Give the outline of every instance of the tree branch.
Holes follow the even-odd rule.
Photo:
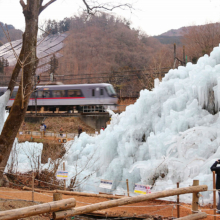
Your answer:
[[[56,1],[58,0],[51,0],[43,6],[40,7],[39,14],[50,5]],[[42,0],[41,3],[43,2]]]
[[[107,11],[112,11],[117,8],[119,8],[123,9],[123,7],[130,8],[128,9],[133,9],[132,5],[127,3],[128,4],[124,4],[114,5],[106,3],[105,4],[101,4],[94,6],[90,6],[87,2],[89,1],[85,0],[82,0],[86,7],[86,10],[89,15],[93,15],[98,11],[96,10],[103,9]],[[97,2],[95,3],[97,4]]]
[[[23,0],[20,0],[20,3],[23,9],[24,10],[26,6],[26,5]]]
[[[83,2],[85,5],[87,9],[87,13],[90,13],[91,9],[87,3],[86,0],[83,0]]]

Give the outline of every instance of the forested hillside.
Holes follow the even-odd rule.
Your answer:
[[[173,43],[177,44],[175,68],[179,65],[183,65],[183,44],[185,47],[185,56],[186,61],[196,63],[198,58],[205,54],[209,54],[213,47],[217,46],[220,42],[219,23],[209,23],[205,25],[185,27],[175,30],[171,30],[159,36],[152,37],[137,29],[131,28],[131,24],[127,20],[107,14],[100,14],[89,18],[84,14],[79,15],[59,21],[48,20],[43,28],[45,31],[42,36],[50,34],[54,38],[64,32],[69,35],[64,41],[64,46],[61,50],[62,57],[53,54],[41,63],[49,64],[45,70],[40,72],[39,81],[43,83],[50,80],[50,74],[52,73],[55,81],[63,82],[64,84],[77,83],[94,83],[105,82],[112,83],[120,96],[136,97],[141,89],[145,88],[152,89],[155,78],[161,78],[170,69],[174,67],[174,56]],[[21,38],[21,31],[16,32],[13,26],[9,25],[7,27],[12,40]],[[11,69],[6,65],[2,65],[5,66],[3,73],[5,74],[9,73]],[[0,39],[5,40],[0,30]]]
[[[173,62],[172,46],[162,45],[158,40],[136,29],[131,28],[130,24],[127,20],[119,18],[106,14],[102,14],[98,16],[93,16],[87,20],[83,14],[58,22],[49,20],[45,29],[51,34],[57,34],[68,30],[68,36],[65,41],[65,46],[62,51],[63,57],[58,60],[58,67],[55,71],[55,75],[65,75],[62,80],[66,83],[85,83],[108,82],[112,83],[117,88],[130,96],[136,96],[139,90],[146,87],[151,88],[153,84],[154,74],[160,74],[161,67],[171,67]],[[147,74],[153,74],[150,78]]]

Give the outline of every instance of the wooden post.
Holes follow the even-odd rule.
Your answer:
[[[198,186],[194,186],[181,188],[177,189],[173,189],[157,192],[147,194],[134,197],[126,197],[121,199],[108,201],[103,202],[85,206],[79,207],[69,210],[57,212],[55,212],[54,217],[53,215],[54,220],[63,218],[65,217],[79,215],[91,212],[108,208],[116,207],[118,206],[141,202],[143,201],[172,196],[179,194],[196,193],[203,191],[207,191],[208,188],[207,185],[202,185]]]
[[[31,216],[33,216],[49,212],[53,212],[62,210],[69,209],[76,206],[76,202],[74,198],[69,198],[71,199],[68,199],[52,202],[27,207],[16,209],[11,210],[3,211],[0,212],[0,220],[8,220],[25,218]]]
[[[186,62],[185,51],[185,46],[183,46],[183,66],[186,66]]]
[[[176,55],[176,43],[174,43],[174,61],[175,63]]]
[[[53,201],[57,201],[62,200],[62,194],[60,193],[53,193]],[[53,212],[53,214],[54,214],[54,213]],[[64,218],[63,217],[63,219],[64,219]]]
[[[63,200],[62,199],[62,194],[60,193],[53,193],[53,201]]]
[[[173,68],[175,68],[176,60],[176,44],[174,42],[174,64]]]
[[[66,180],[64,178],[64,190],[66,190]],[[65,171],[65,162],[63,162],[63,171]]]
[[[126,179],[127,191],[127,196],[129,196],[129,184],[128,179]]]
[[[32,201],[34,201],[34,177],[35,179],[34,174],[34,170],[32,173]]]
[[[181,217],[180,216],[180,208],[179,199],[179,195],[177,195],[177,218]],[[177,182],[177,188],[179,188],[179,182]]]
[[[215,171],[213,171],[213,202],[214,216],[214,220],[216,220],[216,184],[215,175]]]
[[[192,214],[198,213],[198,203],[199,199],[198,192],[194,192],[193,194],[192,203]],[[199,186],[199,180],[193,180],[193,186]]]

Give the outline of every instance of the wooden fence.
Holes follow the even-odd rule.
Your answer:
[[[75,137],[79,135],[76,133],[61,133],[63,134],[47,131],[44,133],[40,131],[19,131],[17,136],[18,140],[22,139],[26,139],[41,138],[51,140],[55,140],[59,143],[66,143],[67,141],[74,140]],[[96,136],[96,134],[87,134],[91,136]]]
[[[69,209],[71,207],[75,207],[75,199],[63,200],[55,202],[23,208],[0,212],[0,220],[3,219],[8,220],[13,219],[17,219],[23,217],[27,217],[48,212],[53,212],[53,219],[60,219],[72,216],[84,214],[99,210],[130,204],[149,200],[162,198],[177,195],[185,194],[189,193],[193,193],[192,210],[193,215],[188,216],[180,219],[184,220],[193,219],[200,219],[206,217],[206,213],[199,213],[198,208],[198,203],[195,197],[198,193],[203,191],[207,191],[208,187],[205,185],[197,185],[193,186],[174,189],[157,192],[147,194],[133,197],[125,197],[114,200],[102,202],[90,205]],[[62,205],[57,206],[57,204],[63,204]],[[198,181],[195,182],[198,184]]]

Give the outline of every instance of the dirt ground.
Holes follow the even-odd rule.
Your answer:
[[[172,219],[177,217],[177,208],[176,203],[159,200],[148,201],[114,208],[112,208],[95,212],[93,215],[100,216],[105,218],[116,217],[141,217],[147,219],[149,215],[157,218],[154,219]],[[53,193],[34,193],[34,197],[35,203],[29,201],[32,200],[32,192],[8,188],[4,187],[0,187],[0,209],[1,211],[39,204],[36,202],[44,203],[53,201]],[[63,195],[63,199],[71,198],[75,198],[77,202],[75,207],[83,206],[100,202],[109,201],[104,198],[91,197],[77,196],[73,196]],[[186,216],[191,214],[191,204],[185,204],[181,203],[180,210],[180,217]],[[205,219],[209,220],[213,219],[213,211],[209,205],[204,207],[200,207],[200,210],[205,212],[210,215]],[[49,214],[26,218],[24,219],[36,220],[40,220],[51,219],[51,216]],[[220,214],[219,217],[217,215],[216,219],[220,219]],[[18,201],[20,200],[28,200],[26,201]]]

